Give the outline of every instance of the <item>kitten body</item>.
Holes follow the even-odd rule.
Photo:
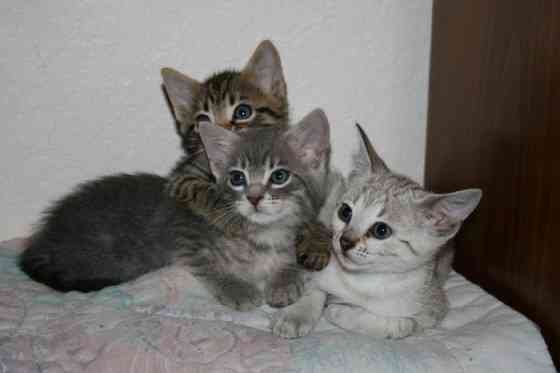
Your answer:
[[[424,329],[433,327],[442,320],[447,312],[448,304],[443,285],[450,270],[453,252],[450,241],[458,231],[462,223],[476,207],[481,197],[480,189],[471,189],[449,194],[437,194],[426,191],[407,177],[391,172],[375,152],[364,132],[360,129],[363,145],[362,150],[355,158],[355,169],[350,175],[347,189],[340,197],[337,211],[332,217],[333,240],[333,258],[322,272],[314,274],[305,295],[296,303],[275,314],[271,326],[274,334],[290,338],[302,336],[308,333],[318,321],[323,312],[328,320],[344,329],[381,338],[402,338]]]
[[[132,280],[145,273],[173,263],[182,264],[205,284],[220,302],[235,309],[248,310],[261,304],[264,298],[271,306],[284,306],[295,301],[302,292],[302,271],[297,268],[294,241],[300,226],[318,214],[311,193],[313,183],[324,182],[328,176],[329,140],[327,119],[321,111],[315,111],[302,120],[300,124],[287,130],[265,129],[246,132],[241,136],[212,125],[205,126],[206,145],[217,192],[211,202],[213,215],[200,215],[164,193],[165,178],[146,174],[112,176],[84,184],[50,208],[20,259],[20,267],[34,279],[62,291],[90,291]],[[247,186],[232,188],[229,176],[232,167],[246,176]],[[281,177],[287,175],[290,179],[280,186]],[[225,230],[233,228],[235,232],[226,236]],[[272,176],[277,183],[271,186]]]

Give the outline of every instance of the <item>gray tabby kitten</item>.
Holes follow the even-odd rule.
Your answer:
[[[241,310],[245,310],[260,304],[258,300],[263,292],[267,304],[274,306],[285,306],[297,300],[303,290],[304,271],[296,264],[295,240],[303,225],[316,218],[324,198],[323,188],[329,177],[330,142],[328,121],[322,110],[315,110],[304,118],[300,124],[285,131],[273,129],[256,129],[245,133],[241,136],[231,131],[209,124],[201,126],[199,130],[217,186],[216,199],[211,202],[213,213],[209,221],[216,227],[225,229],[234,226],[234,231],[225,242],[238,257],[237,261],[217,262],[222,274],[229,272],[225,280],[217,284],[218,289],[227,286],[228,294],[222,295],[222,302]],[[193,265],[190,251],[180,254],[194,271],[195,275],[204,276],[204,267],[202,272]],[[236,293],[234,306],[223,300],[224,295],[229,297]],[[201,253],[198,249],[193,258],[197,261]]]
[[[312,202],[321,197],[314,197],[315,184],[323,184],[328,176],[329,145],[329,129],[327,120],[322,111],[317,110],[308,115],[297,125],[287,130],[267,129],[249,131],[242,136],[213,125],[204,126],[200,133],[207,148],[212,172],[217,182],[217,191],[212,202],[212,209],[218,213],[212,218],[204,217],[183,206],[162,191],[166,179],[154,175],[144,174],[111,176],[83,184],[48,210],[41,224],[32,236],[19,261],[21,269],[34,279],[60,291],[90,291],[132,280],[150,271],[176,263],[181,263],[204,283],[221,303],[238,310],[248,310],[261,304],[264,297],[271,306],[283,306],[297,300],[302,290],[301,272],[297,270],[294,242],[298,228],[317,213]],[[241,232],[235,237],[226,236],[221,228],[233,224]]]
[[[451,268],[452,252],[449,241],[456,235],[462,223],[472,212],[480,201],[481,193],[480,189],[470,189],[448,194],[434,194],[423,189],[416,183],[404,176],[391,172],[375,152],[364,132],[358,127],[363,143],[362,151],[355,156],[355,168],[349,177],[348,188],[339,201],[339,207],[332,220],[334,253],[329,265],[321,272],[315,274],[307,292],[299,301],[275,314],[271,325],[273,333],[280,336],[290,338],[306,335],[318,321],[326,304],[325,317],[334,324],[344,329],[381,338],[402,338],[424,329],[433,327],[443,319],[449,307],[443,285]]]
[[[289,122],[289,111],[286,85],[279,53],[269,39],[260,43],[247,63],[241,70],[227,70],[214,74],[207,79],[201,82],[170,68],[161,69],[164,86],[177,122],[177,131],[182,140],[182,145],[186,155],[180,160],[172,171],[166,188],[169,195],[187,206],[205,216],[216,212],[209,205],[216,191],[214,178],[210,170],[199,133],[199,127],[211,124],[236,132],[260,128],[287,129]],[[324,267],[329,259],[328,245],[318,244],[326,238],[330,241],[330,235],[321,224],[310,221],[301,228],[297,245],[297,253],[300,263],[308,268],[318,270]],[[231,225],[226,234],[235,233],[235,226]]]

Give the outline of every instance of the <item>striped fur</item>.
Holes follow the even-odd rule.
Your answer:
[[[198,130],[201,125],[216,125],[236,132],[248,129],[269,128],[286,129],[289,122],[289,109],[286,85],[278,52],[270,41],[263,41],[259,45],[246,65],[242,70],[226,70],[212,75],[201,83],[172,69],[162,69],[164,83],[177,123],[177,131],[181,139],[185,155],[176,165],[170,174],[166,189],[168,194],[205,217],[216,212],[208,208],[210,202],[217,197],[212,195],[216,191],[214,178],[210,172]],[[319,270],[326,265],[330,257],[330,251],[317,234],[324,229],[318,224],[307,224],[302,229],[297,251],[301,264],[310,269]],[[234,109],[241,104],[249,105],[254,112],[250,120],[240,121],[233,117]],[[225,232],[235,234],[239,228],[231,221]],[[201,116],[208,116],[209,122],[196,120]]]

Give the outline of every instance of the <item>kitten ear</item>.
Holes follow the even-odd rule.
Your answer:
[[[164,87],[171,104],[176,119],[180,125],[179,130],[181,134],[185,134],[188,128],[187,118],[194,105],[194,100],[201,87],[200,83],[186,75],[179,72],[171,68],[163,68],[161,72]]]
[[[314,172],[327,162],[330,154],[330,131],[328,119],[322,109],[315,109],[304,117],[298,124],[290,128],[283,136],[283,141],[291,151],[298,159],[301,164]]]
[[[384,172],[388,172],[389,170],[385,163],[374,149],[367,135],[361,126],[357,122],[356,125],[360,140],[359,150],[354,155],[354,169],[353,174],[359,175],[370,174],[374,174]]]
[[[238,142],[241,138],[240,136],[231,131],[216,125],[210,124],[204,124],[199,127],[199,131],[210,165],[212,172],[216,179],[220,179],[225,173],[228,162],[231,158]]]
[[[283,100],[287,99],[287,87],[284,78],[283,71],[279,54],[277,50],[270,40],[264,40],[259,44],[248,62],[242,71],[242,75],[251,81],[265,93],[272,95]]]
[[[457,233],[462,222],[473,212],[480,202],[483,192],[479,189],[467,189],[462,191],[446,194],[427,193],[416,200],[424,212],[424,217],[429,225],[434,229],[434,233],[439,237],[450,238]]]

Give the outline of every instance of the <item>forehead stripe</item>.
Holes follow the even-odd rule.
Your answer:
[[[275,112],[271,109],[267,107],[260,107],[255,110],[259,113],[262,113],[267,114],[276,119],[281,119],[281,115]]]

